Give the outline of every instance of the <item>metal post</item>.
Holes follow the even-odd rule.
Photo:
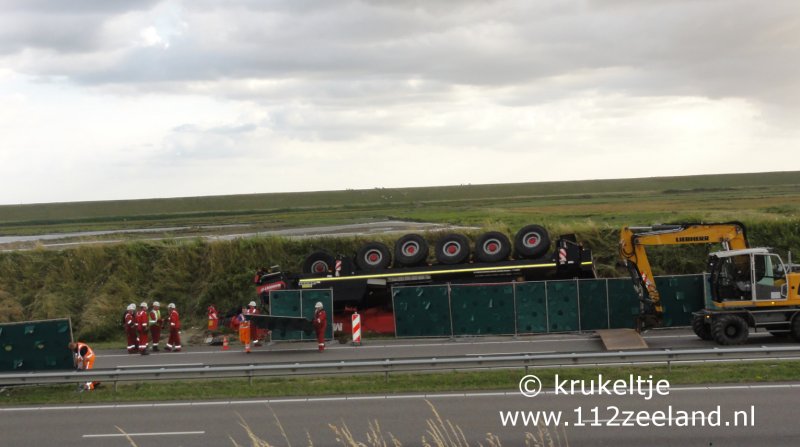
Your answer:
[[[576,286],[577,305],[578,315],[578,332],[582,332],[581,310],[580,295],[580,289],[579,280],[575,278]]]
[[[392,312],[393,320],[395,331],[395,337],[397,340],[398,336],[396,315],[397,310],[395,304],[395,296],[394,292],[395,288],[393,285],[391,288],[390,286],[390,291],[392,306]]]
[[[605,281],[606,295],[607,317],[607,329],[611,329],[610,316],[610,304],[609,289],[608,280],[606,277]]]

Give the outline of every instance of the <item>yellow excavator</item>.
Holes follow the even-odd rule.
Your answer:
[[[765,248],[749,248],[744,225],[738,222],[722,223],[689,223],[640,227],[626,227],[621,230],[619,246],[620,255],[631,276],[640,301],[640,314],[637,320],[637,331],[660,326],[662,322],[663,309],[646,251],[649,246],[700,244],[721,244],[722,250],[709,254],[708,261],[710,298],[703,309],[693,313],[692,326],[695,333],[704,340],[713,340],[722,345],[742,344],[746,341],[750,328],[766,330],[776,335],[790,334],[800,341],[800,273],[792,273],[778,255]]]

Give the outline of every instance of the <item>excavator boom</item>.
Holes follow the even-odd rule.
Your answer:
[[[728,222],[726,223],[688,223],[642,227],[625,227],[620,231],[619,253],[631,276],[640,299],[640,313],[637,323],[637,330],[660,326],[663,312],[659,293],[656,286],[646,248],[652,246],[699,244],[721,244],[725,250],[749,248],[744,225],[739,222]]]

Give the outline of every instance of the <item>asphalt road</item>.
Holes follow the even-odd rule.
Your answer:
[[[232,342],[228,351],[224,351],[218,346],[184,346],[184,351],[176,353],[160,352],[146,356],[127,354],[124,349],[98,351],[95,368],[121,368],[159,366],[194,366],[251,363],[275,363],[329,360],[362,360],[371,359],[456,356],[529,353],[599,352],[605,350],[598,336],[591,334],[561,334],[517,337],[473,337],[450,339],[394,339],[365,340],[362,346],[343,345],[336,342],[329,343],[325,353],[319,354],[315,342],[278,342],[273,345],[254,348],[252,354],[244,354],[242,344]],[[649,333],[644,337],[651,349],[676,348],[710,348],[719,346],[712,342],[700,340],[689,330],[666,330]],[[774,337],[768,334],[753,334],[748,341],[748,346],[775,345],[797,345],[793,341]]]
[[[370,446],[369,437],[383,439],[391,446],[395,437],[404,447],[422,445],[424,440],[433,444],[437,434],[450,441],[442,445],[485,445],[504,446],[535,445],[572,446],[797,446],[800,442],[800,431],[795,412],[800,383],[767,385],[675,388],[666,396],[655,396],[648,400],[641,396],[575,396],[555,395],[551,389],[531,398],[522,397],[518,392],[430,395],[360,396],[321,398],[197,402],[0,408],[0,444],[11,446],[49,445],[90,447],[95,446],[147,446],[253,445],[242,422],[259,438],[273,445],[312,445],[316,447],[353,444],[342,442],[350,438]],[[537,427],[518,418],[516,428],[507,416],[517,411],[562,411],[559,426]],[[681,419],[679,411],[705,411],[704,415]],[[636,412],[634,419],[627,419],[627,411]],[[583,426],[578,426],[578,412],[582,413]],[[673,410],[672,417],[666,418],[671,405]],[[719,417],[713,413],[719,407]],[[129,434],[129,441],[121,432]]]

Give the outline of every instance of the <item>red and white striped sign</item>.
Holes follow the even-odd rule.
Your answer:
[[[336,260],[335,263],[335,276],[339,278],[340,274],[342,267],[342,261],[340,260]]]
[[[357,313],[353,313],[351,318],[352,328],[352,337],[354,345],[361,345],[361,326],[360,315]]]
[[[567,261],[567,252],[565,248],[560,248],[559,251],[559,260],[560,264],[565,264]]]

